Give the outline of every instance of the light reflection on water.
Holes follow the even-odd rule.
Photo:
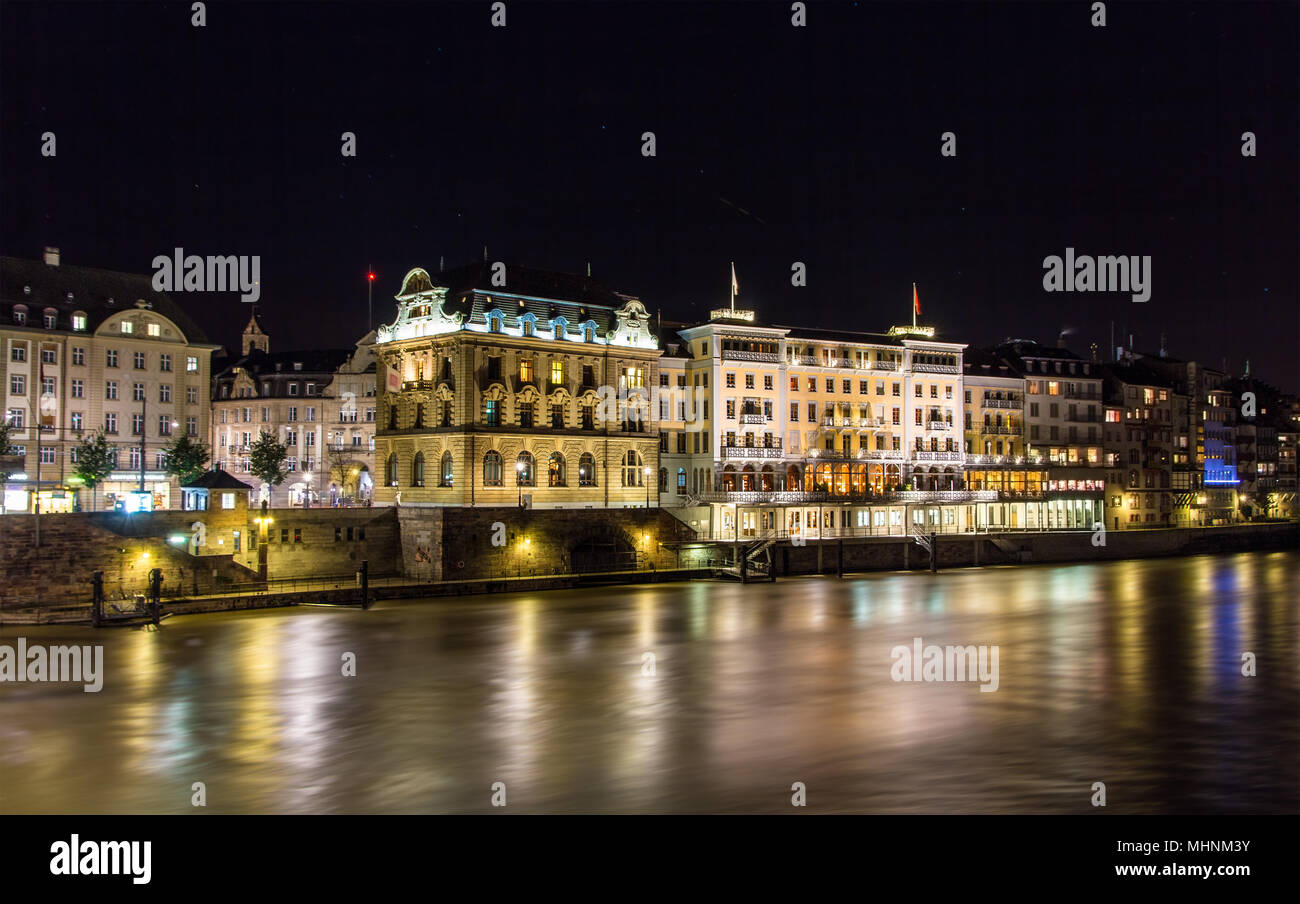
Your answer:
[[[383,604],[370,611],[307,609],[172,618],[160,630],[2,629],[0,640],[105,644],[106,686],[97,696],[66,685],[0,684],[0,812],[190,812],[191,784],[205,782],[210,812],[488,812],[493,782],[507,783],[509,812],[788,812],[791,783],[807,784],[810,810],[836,812],[1088,812],[1091,782],[1107,782],[1109,812],[1296,812],[1300,807],[1300,656],[1300,554],[1288,552],[1088,564],[955,570],[937,575],[891,573],[844,580],[819,577],[750,585],[696,583]],[[891,649],[920,635],[927,643],[998,644],[1001,688],[981,694],[975,685],[892,683]],[[1242,652],[1257,654],[1259,676],[1241,677]],[[340,674],[347,651],[357,656],[356,677]],[[654,675],[642,674],[646,652],[654,654]]]

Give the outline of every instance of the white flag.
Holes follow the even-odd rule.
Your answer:
[[[734,261],[731,265],[732,279],[731,291],[733,295],[738,295],[739,292],[738,285],[734,268]]]

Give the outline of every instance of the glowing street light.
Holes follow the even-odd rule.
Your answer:
[[[522,484],[523,474],[525,467],[524,462],[520,460],[516,462],[516,463],[518,498],[518,506],[521,510],[523,508],[522,499]]]
[[[646,466],[643,470],[644,480],[646,491],[646,507],[649,508],[649,500],[650,478],[652,472],[650,467]]]

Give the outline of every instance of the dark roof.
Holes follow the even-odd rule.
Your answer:
[[[41,324],[39,318],[45,308],[52,307],[60,313],[56,329],[71,330],[71,314],[79,310],[87,314],[87,328],[91,333],[111,315],[135,308],[137,300],[146,301],[153,311],[173,321],[191,344],[209,344],[206,335],[181,307],[167,294],[153,290],[151,274],[134,274],[70,265],[51,265],[40,261],[0,256],[0,318],[11,324],[13,307],[20,303],[29,308],[29,323]]]
[[[1018,370],[1001,355],[987,349],[969,347],[964,351],[963,364],[965,373],[969,375],[975,375],[1016,378],[1021,376]]]
[[[573,274],[512,265],[506,267],[506,286],[493,285],[492,263],[480,262],[430,275],[431,285],[447,288],[444,310],[449,314],[465,313],[467,321],[484,321],[488,311],[496,307],[513,320],[530,313],[536,317],[542,329],[548,328],[552,320],[562,316],[571,327],[592,320],[601,333],[616,328],[617,322],[612,312],[622,307],[633,297],[616,292],[591,278]]]
[[[241,481],[223,469],[217,468],[208,472],[188,483],[182,484],[182,488],[191,489],[226,490],[253,490],[252,486]]]
[[[1147,364],[1141,359],[1137,359],[1129,363],[1113,363],[1104,365],[1105,372],[1113,379],[1126,384],[1159,387],[1169,389],[1175,389],[1174,382],[1156,369]]]
[[[1068,349],[1056,346],[1044,346],[1033,340],[1011,340],[995,347],[992,351],[1006,358],[1013,363],[1018,359],[1033,358],[1042,358],[1081,361],[1088,360]]]
[[[288,351],[268,353],[253,348],[249,354],[233,361],[216,374],[215,379],[222,380],[234,378],[233,370],[237,367],[244,369],[255,379],[277,376],[300,379],[316,375],[332,376],[356,349],[335,349]],[[302,363],[301,370],[294,370],[294,363]],[[281,370],[276,370],[276,364],[281,364]]]

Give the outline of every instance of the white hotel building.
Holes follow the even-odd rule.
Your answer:
[[[811,539],[846,536],[902,535],[914,531],[956,533],[976,530],[1088,528],[1100,517],[1100,494],[1057,492],[1041,464],[1007,459],[1004,489],[968,489],[967,461],[979,468],[977,486],[986,486],[989,456],[968,454],[964,425],[967,406],[963,370],[965,344],[938,340],[930,327],[896,327],[883,334],[807,329],[757,323],[748,311],[717,310],[710,321],[677,329],[678,342],[667,338],[659,372],[660,488],[662,503],[694,527],[717,539],[771,536]],[[663,392],[690,389],[680,398]]]

